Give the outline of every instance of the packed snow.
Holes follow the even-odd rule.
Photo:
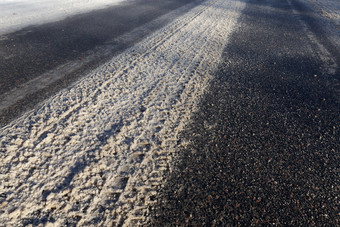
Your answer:
[[[91,11],[92,10],[99,9],[114,5],[127,0],[0,0],[0,35],[18,30],[30,25],[36,25],[63,19],[67,17],[72,15]]]
[[[179,140],[178,136],[190,121],[191,113],[197,111],[197,104],[207,88],[212,75],[219,64],[222,52],[246,3],[238,0],[207,0],[166,26],[94,71],[67,89],[61,91],[41,104],[36,110],[27,113],[0,130],[0,222],[0,226],[23,226],[27,224],[53,226],[64,226],[69,225],[88,226],[92,225],[103,226],[136,226],[147,222],[148,207],[154,203],[153,198],[157,189],[165,183],[163,172],[172,170],[172,160],[179,148],[186,145],[186,141]],[[57,1],[39,0],[6,0],[0,2],[0,35],[29,25],[56,20],[73,14],[118,3],[119,0]],[[323,1],[332,5],[320,5],[328,12],[336,12],[337,0]],[[187,11],[193,5],[187,5],[175,11]],[[316,4],[321,1],[307,0]],[[163,17],[177,14],[173,12]]]
[[[206,90],[210,80],[220,61],[222,52],[245,4],[243,1],[207,0],[192,9],[166,26],[86,76],[71,87],[62,91],[45,101],[36,110],[27,113],[0,130],[0,219],[0,223],[18,226],[29,224],[59,226],[75,225],[82,226],[137,226],[147,221],[148,207],[154,202],[153,198],[158,188],[164,184],[164,171],[171,171],[173,155],[187,142],[179,140],[179,134],[190,121],[191,113],[197,111],[197,104]],[[178,9],[185,11],[193,6],[188,5]]]

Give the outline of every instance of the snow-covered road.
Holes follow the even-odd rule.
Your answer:
[[[0,35],[18,30],[27,26],[41,24],[54,21],[63,19],[69,16],[94,10],[103,8],[117,4],[127,0],[60,0],[56,1],[46,0],[2,0],[0,3]]]
[[[221,60],[221,55],[247,1],[229,0],[207,0],[139,43],[98,68],[73,85],[41,103],[37,109],[27,113],[0,130],[0,212],[0,226],[21,226],[29,224],[37,225],[66,226],[71,225],[86,226],[90,225],[105,226],[115,225],[134,226],[148,222],[148,207],[152,205],[158,188],[165,184],[164,172],[172,171],[172,161],[180,148],[186,146],[186,142],[179,139],[179,135],[190,122],[192,113],[197,111],[197,104],[206,91],[213,74]],[[21,11],[12,12],[14,2],[23,6],[25,1],[13,1],[7,0],[0,3],[0,11],[8,13],[0,19],[0,34],[34,23],[47,22],[44,18],[25,14],[27,8],[17,6]],[[340,6],[335,0],[323,1],[331,5],[318,5],[316,0],[308,0],[316,6],[335,13],[328,17],[334,21],[339,15],[333,5]],[[52,7],[67,13],[67,7],[80,9],[77,4],[81,1],[55,2],[63,4]],[[99,2],[104,3],[95,7],[104,7],[112,1],[86,1],[92,6],[72,13],[84,12]],[[29,16],[22,21],[13,19],[19,14]],[[185,12],[184,7],[191,8],[196,2],[176,10]],[[57,13],[58,18],[70,15]],[[50,14],[49,19],[56,20],[54,16]],[[41,4],[46,1],[34,1]]]
[[[186,145],[178,139],[178,135],[190,120],[190,114],[194,112],[199,98],[204,94],[212,74],[219,63],[221,54],[236,23],[238,17],[245,4],[243,1],[207,0],[162,29],[97,69],[68,89],[63,90],[47,100],[37,109],[24,115],[0,130],[0,207],[0,225],[50,224],[59,226],[74,225],[84,226],[94,224],[100,226],[117,225],[133,225],[146,221],[148,206],[152,204],[157,188],[164,184],[163,171],[171,171],[171,161],[179,147]]]

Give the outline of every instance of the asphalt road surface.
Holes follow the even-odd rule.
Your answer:
[[[7,42],[8,49],[0,49],[8,67],[12,64],[14,82],[10,69],[2,81],[8,80],[0,99],[3,121],[19,115],[26,108],[39,102],[36,107],[0,128],[0,226],[24,226],[31,225],[64,226],[262,226],[270,225],[289,226],[339,226],[339,106],[339,90],[340,35],[335,26],[323,19],[301,0],[217,0],[193,1],[187,5],[182,1],[143,0],[75,17],[68,20],[28,29],[2,39],[2,45]],[[112,26],[111,15],[121,15]],[[124,17],[124,12],[128,13],[136,17]],[[101,28],[96,21],[103,19]],[[10,50],[17,55],[11,58]],[[56,93],[61,87],[68,87]],[[67,32],[64,38],[62,29]]]
[[[158,186],[164,184],[164,173],[172,168],[172,155],[181,144],[178,137],[208,86],[213,74],[220,62],[222,52],[246,3],[235,0],[207,0],[202,2],[192,2],[169,13],[178,15],[186,9],[186,13],[167,24],[122,53],[116,56],[74,83],[41,103],[33,110],[27,112],[0,129],[0,222],[8,226],[144,226],[148,219],[148,206],[154,204]]]
[[[7,123],[24,111],[33,107],[38,103],[62,88],[69,86],[72,82],[109,59],[136,43],[171,21],[179,15],[172,15],[156,20],[161,16],[193,1],[194,0],[167,0],[163,1],[155,0],[134,0],[122,2],[118,5],[84,14],[74,16],[61,21],[26,28],[14,33],[3,36],[0,40],[0,125]]]
[[[315,12],[297,0],[249,0],[238,23],[238,27],[224,51],[223,60],[207,94],[200,104],[200,110],[194,115],[193,122],[182,135],[182,140],[189,143],[180,153],[175,170],[168,176],[167,185],[161,189],[161,195],[157,199],[157,206],[152,207],[154,219],[149,225],[158,226],[262,226],[266,225],[293,226],[339,226],[340,181],[339,162],[340,139],[339,128],[340,118],[339,99],[340,53],[339,32],[317,16]]]

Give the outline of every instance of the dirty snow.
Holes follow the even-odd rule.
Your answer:
[[[147,220],[147,207],[152,205],[154,196],[158,187],[164,184],[163,171],[171,171],[173,154],[186,143],[179,140],[178,135],[190,120],[190,113],[195,111],[197,103],[205,91],[212,74],[219,63],[221,55],[241,11],[245,4],[243,1],[207,0],[125,52],[117,56],[82,79],[69,88],[48,99],[36,110],[28,113],[0,130],[0,221],[0,225],[19,226],[26,224],[60,226],[72,225],[85,226],[89,225],[104,226],[118,225],[134,226]]]
[[[108,6],[114,5],[118,3],[127,0],[0,0],[0,35],[10,32],[15,31],[30,25],[42,24],[47,22],[51,22],[62,19],[75,14],[87,12],[96,9],[104,8]]]

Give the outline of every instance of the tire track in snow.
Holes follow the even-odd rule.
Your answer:
[[[1,207],[0,222],[10,225],[18,224],[89,225],[123,225],[128,226],[144,223],[147,218],[148,206],[152,205],[156,191],[164,182],[163,175],[164,171],[171,171],[172,156],[179,146],[185,146],[184,142],[179,141],[178,134],[190,120],[190,113],[194,111],[199,98],[203,95],[213,72],[218,65],[223,48],[244,4],[238,1],[209,0],[196,7],[186,14],[96,70],[70,88],[62,91],[42,104],[40,108],[23,116],[0,131],[0,156],[3,161],[0,165],[0,196]]]

